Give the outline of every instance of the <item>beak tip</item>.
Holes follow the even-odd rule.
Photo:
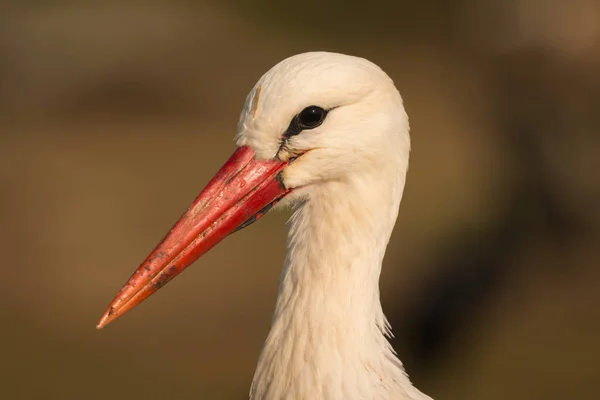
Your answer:
[[[103,316],[99,321],[96,326],[96,329],[99,330],[103,329],[108,323],[105,316]]]
[[[112,318],[108,318],[104,317],[100,319],[96,326],[97,331],[98,330],[101,330],[111,323],[113,319]]]
[[[102,316],[96,326],[97,331],[102,329],[110,323],[117,317],[114,313],[114,309],[113,307],[109,307]]]

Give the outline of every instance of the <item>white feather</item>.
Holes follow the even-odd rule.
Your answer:
[[[381,307],[378,284],[383,257],[396,219],[405,183],[410,148],[409,125],[401,97],[390,78],[376,65],[364,59],[334,53],[314,52],[293,56],[277,64],[260,79],[248,97],[240,118],[237,139],[238,145],[247,144],[255,150],[258,158],[287,158],[305,153],[283,170],[283,184],[295,190],[284,201],[295,209],[290,221],[287,250],[272,327],[259,359],[250,394],[253,400],[403,400],[430,399],[413,386],[385,336],[390,329]],[[292,137],[281,147],[282,136],[294,116],[310,104],[331,110],[321,126]]]

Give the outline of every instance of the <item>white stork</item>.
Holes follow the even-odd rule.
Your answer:
[[[249,396],[255,400],[418,400],[431,399],[413,386],[386,338],[390,333],[390,327],[382,310],[378,283],[385,251],[396,220],[405,182],[410,150],[409,125],[401,97],[390,78],[376,65],[362,58],[327,52],[312,52],[293,56],[282,61],[262,76],[248,96],[240,118],[236,137],[237,149],[162,241],[130,278],[107,309],[97,327],[102,328],[156,291],[226,236],[254,222],[275,205],[289,204],[294,211],[290,220],[286,255],[271,329],[261,352]]]

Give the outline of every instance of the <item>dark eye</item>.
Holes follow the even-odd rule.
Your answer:
[[[301,129],[314,129],[322,124],[327,114],[327,111],[320,107],[316,106],[309,106],[300,112],[297,117],[298,124]]]
[[[287,129],[282,136],[284,140],[299,134],[304,130],[308,130],[313,129],[321,125],[327,115],[328,111],[320,107],[314,105],[305,108],[298,114],[293,117]]]

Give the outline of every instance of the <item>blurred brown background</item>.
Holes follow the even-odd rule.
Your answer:
[[[286,214],[273,214],[228,239],[154,297],[102,332],[93,326],[111,298],[231,152],[238,115],[246,95],[262,73],[283,58],[302,51],[327,50],[365,56],[380,65],[396,81],[411,119],[413,148],[407,188],[381,281],[383,303],[397,337],[393,342],[417,386],[438,400],[563,399],[592,400],[600,397],[600,156],[600,2],[592,0],[553,1],[533,0],[476,1],[402,0],[277,2],[266,0],[222,1],[13,1],[0,3],[0,244],[2,259],[0,286],[0,386],[5,399],[246,399],[259,350],[268,331],[284,250]]]

